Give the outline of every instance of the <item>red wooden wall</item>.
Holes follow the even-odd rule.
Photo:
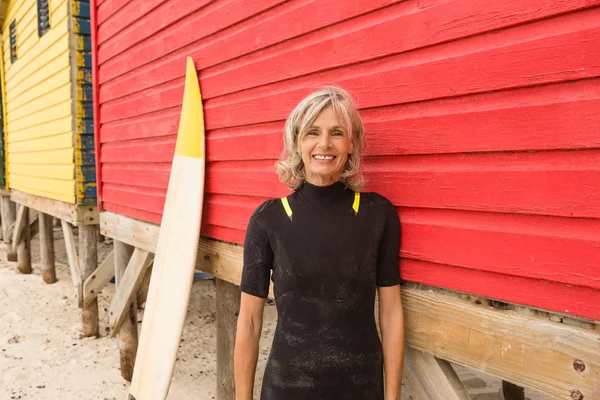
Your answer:
[[[177,0],[96,0],[95,12],[97,79],[99,187],[102,209],[159,224],[177,129],[186,56],[192,56],[198,69],[205,107],[208,147],[207,197],[203,235],[241,244],[249,215],[262,200],[288,193],[276,178],[273,165],[280,152],[283,121],[302,96],[325,84],[339,84],[356,96],[369,134],[365,166],[369,190],[381,192],[395,203],[402,221],[402,276],[406,279],[600,320],[600,0],[420,0],[292,1],[264,0],[199,1]]]

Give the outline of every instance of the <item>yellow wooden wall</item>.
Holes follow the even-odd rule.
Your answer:
[[[73,126],[73,98],[69,27],[69,0],[50,0],[50,30],[40,38],[38,32],[36,0],[13,0],[8,2],[5,19],[2,26],[3,48],[3,60],[5,68],[5,77],[7,132],[6,136],[7,170],[7,186],[11,189],[75,204],[76,200],[75,161],[75,138]],[[13,64],[10,58],[10,41],[9,26],[16,19],[17,59]]]

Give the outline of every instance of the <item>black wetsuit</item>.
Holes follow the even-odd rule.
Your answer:
[[[261,400],[333,400],[338,399],[383,400],[383,355],[374,317],[374,303],[376,286],[390,286],[399,284],[399,220],[394,206],[382,196],[375,193],[361,193],[358,207],[356,207],[355,193],[339,182],[327,187],[319,187],[307,183],[287,198],[291,217],[280,199],[267,201],[258,208],[250,219],[245,239],[243,272],[241,290],[254,296],[268,297],[271,270],[278,316],[278,321],[263,381]]]

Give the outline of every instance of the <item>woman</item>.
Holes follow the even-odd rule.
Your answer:
[[[395,400],[400,398],[403,355],[403,318],[400,293],[399,260],[399,220],[393,204],[379,194],[358,192],[362,186],[361,157],[365,143],[362,121],[350,96],[340,88],[328,87],[310,95],[300,102],[287,119],[284,134],[284,152],[277,166],[279,177],[294,193],[282,199],[270,200],[258,207],[249,222],[244,249],[244,263],[241,287],[242,293],[234,357],[237,400],[248,400],[252,397],[264,305],[272,278],[278,315],[278,321],[263,381],[261,400],[335,400]],[[374,317],[375,289],[379,293],[380,341]]]

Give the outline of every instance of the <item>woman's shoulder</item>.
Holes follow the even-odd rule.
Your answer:
[[[386,208],[390,207],[394,207],[392,202],[384,196],[376,192],[361,192],[361,204],[377,207]]]
[[[276,205],[280,202],[280,199],[269,199],[260,204],[255,210],[252,215],[250,219],[255,219],[259,218],[260,219],[267,218],[271,214],[277,209]]]

